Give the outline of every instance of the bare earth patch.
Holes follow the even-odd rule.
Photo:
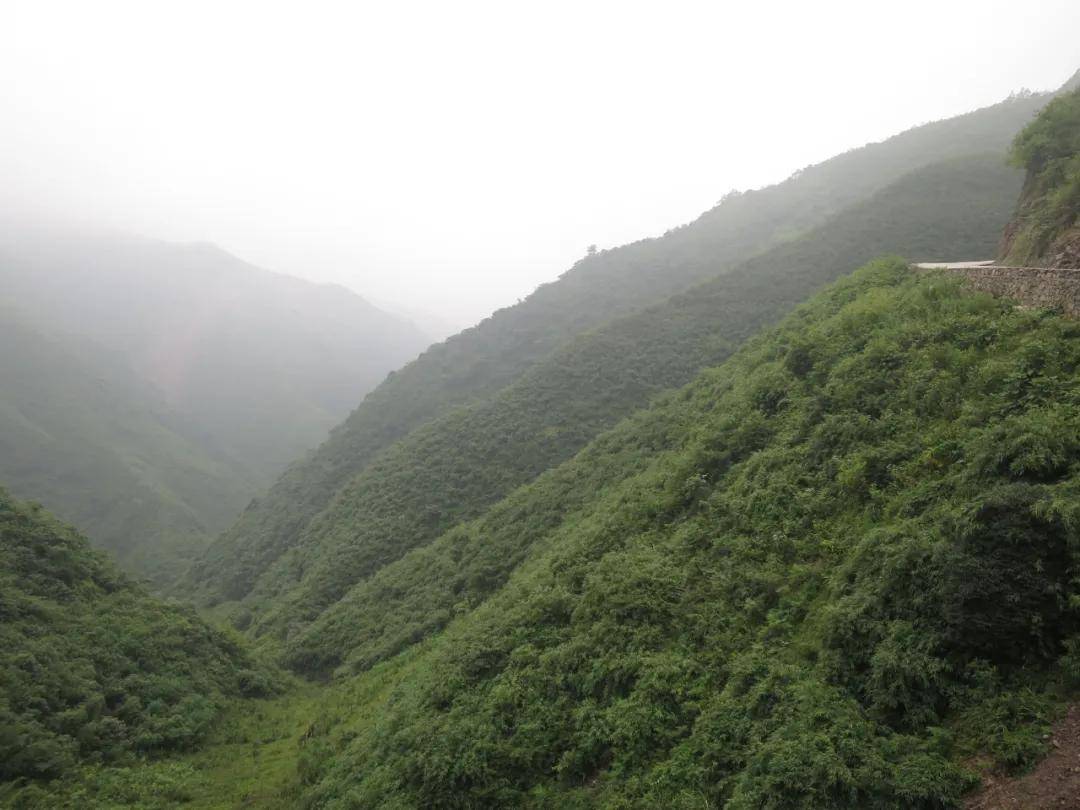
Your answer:
[[[984,786],[964,803],[967,810],[1061,810],[1080,810],[1080,706],[1073,706],[1053,730],[1049,752],[1046,758],[1029,774],[1016,778],[1009,778],[991,775],[984,777]]]

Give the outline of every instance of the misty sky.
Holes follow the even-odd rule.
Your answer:
[[[0,13],[0,204],[16,212],[102,224],[164,239],[212,241],[259,265],[316,280],[340,282],[382,305],[437,314],[460,326],[513,302],[561,273],[593,243],[605,247],[656,234],[693,218],[730,190],[777,182],[798,168],[914,125],[993,103],[1019,88],[1054,89],[1080,67],[1080,1],[868,2],[430,2],[69,2],[2,0]]]

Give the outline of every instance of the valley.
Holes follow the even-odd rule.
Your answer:
[[[213,246],[41,226],[0,232],[0,792],[0,808],[82,810],[443,808],[821,810],[1064,807],[1080,793],[1077,744],[1080,673],[1080,74],[1052,93],[1026,93],[844,152],[760,189],[730,194],[688,224],[616,248],[593,247],[558,278],[451,338],[430,346],[422,330],[342,288],[269,272]]]

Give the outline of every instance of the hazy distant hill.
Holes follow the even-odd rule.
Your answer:
[[[128,568],[164,583],[176,575],[213,535],[230,522],[258,488],[245,466],[220,451],[189,423],[179,418],[149,384],[136,378],[123,363],[98,346],[58,335],[48,336],[10,307],[0,307],[0,477],[16,495],[42,502],[61,517],[77,524],[100,546],[112,552]]]
[[[86,336],[115,351],[139,375],[157,386],[170,406],[189,417],[221,450],[241,461],[259,481],[270,481],[285,465],[319,443],[333,426],[392,370],[411,359],[428,344],[423,334],[407,321],[388,315],[342,287],[316,284],[262,270],[208,244],[175,244],[139,238],[47,228],[18,228],[0,227],[0,298],[14,302],[48,332],[54,330]]]
[[[123,565],[162,584],[173,578],[290,461],[318,444],[364,393],[426,345],[426,339],[411,324],[380,311],[341,287],[314,284],[261,270],[209,245],[185,245],[56,229],[4,226],[0,232],[0,479],[19,496],[39,501],[86,532],[93,542],[115,554]]]

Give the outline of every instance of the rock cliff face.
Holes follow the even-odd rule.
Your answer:
[[[1080,268],[1080,227],[1076,227],[1060,237],[1054,242],[1049,253],[1047,265],[1053,268]]]
[[[999,252],[1005,264],[1010,260],[1026,260],[1038,263],[1040,267],[1055,268],[1080,268],[1080,225],[1075,224],[1043,237],[1041,246],[1036,249],[1031,246],[1032,241],[1030,220],[1035,218],[1025,211],[1024,201],[1029,195],[1026,187],[1017,215],[1004,230]]]

